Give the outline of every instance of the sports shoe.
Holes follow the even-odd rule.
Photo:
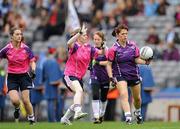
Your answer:
[[[100,122],[102,123],[104,120],[104,116],[101,116],[99,119]]]
[[[29,124],[32,125],[36,124],[35,123],[35,121],[33,120],[29,120]]]
[[[88,114],[89,113],[84,113],[81,111],[76,111],[74,116],[74,120],[77,120],[87,116]]]
[[[130,119],[126,119],[126,124],[131,125],[132,124],[132,120]]]
[[[71,124],[70,120],[67,119],[62,117],[60,121],[62,123],[60,124],[67,125],[72,125],[72,122]]]
[[[128,125],[131,125],[132,123],[132,118],[131,114],[127,114],[129,115],[125,116],[126,118],[126,120],[125,120]]]
[[[98,118],[94,118],[94,122],[92,123],[97,124],[101,124],[101,122]]]
[[[15,122],[19,122],[19,121],[20,111],[19,113],[20,109],[15,109],[14,114]]]
[[[136,112],[135,110],[134,114],[136,117],[137,124],[142,124],[143,122],[143,118],[141,114],[141,112]]]

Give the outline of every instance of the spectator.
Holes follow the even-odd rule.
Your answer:
[[[145,16],[155,16],[156,15],[156,11],[158,7],[158,5],[155,0],[147,0],[145,1],[145,5],[144,12]]]
[[[179,48],[176,48],[175,44],[172,42],[167,44],[167,48],[163,51],[163,60],[169,60],[170,61],[171,60],[180,61],[180,53],[178,49]]]
[[[167,30],[165,37],[165,41],[167,44],[170,43],[180,44],[180,39],[178,33],[176,32],[171,24],[167,24],[166,27],[166,32]]]
[[[149,27],[149,34],[146,40],[145,39],[146,43],[156,45],[158,45],[160,41],[158,34],[156,32],[156,27],[153,25]]]
[[[64,9],[65,9],[63,4],[62,2],[61,7],[58,7],[60,6],[56,4],[52,6],[52,8],[48,22],[47,26],[45,28],[44,35],[44,39],[47,40],[48,40],[49,37],[53,35],[62,35],[64,33],[65,25],[65,13]]]
[[[138,14],[138,10],[135,4],[136,3],[132,3],[132,0],[126,0],[126,7],[124,11],[123,12],[124,15],[129,16],[133,16]]]
[[[97,10],[95,16],[93,17],[92,24],[92,28],[95,28],[99,30],[106,29],[106,24],[104,20],[103,12],[101,10]]]
[[[91,20],[92,14],[91,13],[93,9],[92,6],[92,0],[75,0],[75,6],[77,10],[78,16],[79,14],[80,22],[88,22],[88,24]]]
[[[180,27],[180,4],[176,6],[176,11],[174,16],[175,20],[175,26]]]
[[[102,11],[104,6],[104,2],[105,4],[104,0],[97,0],[99,1],[95,0],[92,0],[93,5],[92,3],[93,13],[94,16],[96,14],[94,13],[98,10],[101,10]]]
[[[7,0],[3,0],[0,4],[0,12],[3,17],[10,9],[10,2]]]
[[[158,2],[159,5],[156,11],[158,15],[166,15],[166,10],[168,5],[169,7],[169,3],[165,0],[159,0],[159,4]]]

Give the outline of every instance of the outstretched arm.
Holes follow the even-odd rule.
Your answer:
[[[87,27],[86,29],[85,24],[83,24],[79,32],[73,36],[73,37],[69,39],[67,43],[68,47],[69,48],[73,48],[74,47],[74,43],[78,38],[79,36],[85,34],[87,30]]]
[[[135,59],[136,64],[140,64],[149,65],[152,59],[149,59],[145,60],[140,58],[140,57],[136,58]]]
[[[69,48],[73,48],[74,47],[74,43],[78,38],[80,35],[80,33],[75,34],[72,38],[69,39],[67,43],[68,47]]]

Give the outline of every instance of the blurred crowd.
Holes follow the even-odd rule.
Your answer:
[[[74,5],[81,23],[85,22],[88,27],[90,31],[89,33],[93,33],[97,30],[102,30],[105,32],[110,31],[120,23],[127,24],[130,28],[134,28],[129,23],[129,18],[134,16],[140,17],[142,16],[147,18],[154,17],[158,17],[167,16],[168,11],[168,7],[173,6],[175,10],[171,16],[174,22],[166,25],[164,38],[160,37],[160,35],[157,31],[156,23],[152,23],[149,26],[147,32],[149,33],[142,39],[145,45],[149,45],[153,47],[154,51],[154,60],[167,60],[180,61],[180,31],[175,31],[180,29],[180,0],[74,0]],[[68,33],[66,29],[66,20],[68,13],[68,0],[0,0],[0,48],[2,48],[6,43],[9,33],[10,28],[14,26],[18,26],[22,28],[27,36],[26,40],[29,45],[33,46],[37,40],[43,42],[48,41],[51,36],[56,35],[65,37]],[[60,70],[63,71],[67,58],[68,57],[66,48],[59,46],[55,46],[56,49],[54,51],[48,48],[49,51],[47,53],[43,52],[39,52],[38,59],[43,62],[48,57],[51,52],[54,54],[54,57],[59,65]],[[62,106],[64,103],[64,97],[68,97],[69,93],[63,88],[63,84],[60,84],[56,89],[58,95],[54,98],[61,101]],[[0,121],[3,120],[4,106],[5,105],[4,101],[5,99],[2,93],[2,88],[0,88],[0,112],[1,116]],[[4,77],[4,67],[0,65],[0,76]],[[45,88],[40,88],[35,89],[40,91],[41,95],[45,92]],[[61,111],[61,116],[63,113],[63,107],[58,107]],[[40,101],[44,99],[44,95],[38,102],[40,105]],[[28,38],[28,34],[32,34],[31,38]],[[65,40],[60,42],[65,44],[66,42]],[[1,103],[1,97],[3,98]],[[37,104],[35,102],[34,106]]]

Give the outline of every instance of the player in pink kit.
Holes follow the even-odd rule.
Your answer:
[[[20,107],[19,109],[20,103],[20,98],[18,93],[20,89],[22,96],[22,100],[24,104],[26,111],[28,115],[28,121],[32,124],[35,122],[34,117],[32,105],[30,101],[29,94],[29,88],[30,90],[33,86],[32,79],[36,78],[35,77],[35,67],[36,69],[35,59],[33,54],[30,48],[26,45],[25,44],[23,40],[23,35],[21,29],[19,28],[13,27],[10,32],[11,40],[5,47],[0,50],[0,59],[5,58],[8,60],[8,74],[7,81],[8,91],[10,98],[11,101],[15,108],[14,116],[16,121],[20,120],[19,119],[19,113]],[[31,66],[31,70],[30,68]]]
[[[63,77],[64,82],[69,90],[73,92],[74,92],[74,98],[73,103],[68,109],[65,114],[61,119],[61,122],[62,124],[71,125],[71,123],[68,119],[74,115],[74,119],[76,120],[81,118],[87,116],[87,113],[83,113],[82,111],[83,91],[83,84],[82,79],[85,74],[90,62],[92,58],[98,56],[98,54],[103,54],[103,52],[102,50],[98,50],[91,46],[88,42],[88,37],[86,32],[87,30],[84,25],[83,25],[81,29],[77,29],[74,33],[74,34],[71,38],[67,43],[68,44],[69,56],[68,60],[65,67],[64,74],[64,79]]]

